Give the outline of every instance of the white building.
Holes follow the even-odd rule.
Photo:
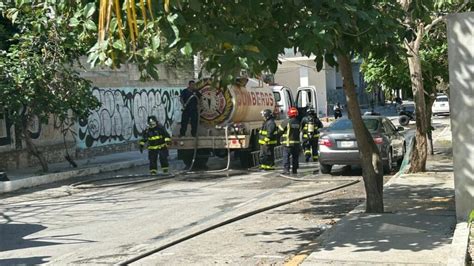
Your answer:
[[[318,109],[320,116],[332,115],[331,111],[334,104],[338,102],[345,104],[346,102],[342,86],[342,79],[337,67],[331,67],[325,63],[323,68],[319,73],[316,69],[315,57],[305,57],[298,53],[294,53],[293,49],[286,49],[285,55],[280,58],[281,63],[278,68],[274,76],[275,83],[290,87],[294,94],[299,86],[315,86],[318,91],[318,95],[325,96],[325,101],[318,100],[319,103],[323,102],[323,106]],[[365,84],[362,75],[359,70],[361,61],[355,61],[353,64],[353,69],[354,81],[356,85],[360,105],[368,105],[368,95],[365,91]],[[321,114],[321,108],[327,110]]]

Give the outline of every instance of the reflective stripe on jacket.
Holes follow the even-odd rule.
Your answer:
[[[303,140],[316,139],[320,137],[320,134],[319,129],[324,127],[321,121],[316,117],[307,116],[305,117],[304,117],[301,124],[302,124],[302,134]],[[314,132],[310,132],[310,122],[314,126],[313,131]]]
[[[273,118],[269,119],[263,123],[261,130],[259,132],[259,144],[262,145],[276,145],[277,143],[277,133],[278,133],[277,129],[276,124]]]
[[[300,134],[301,126],[299,120],[296,118],[291,118],[286,120],[279,126],[279,130],[282,134],[281,143],[284,146],[292,146],[296,145],[300,143]]]
[[[150,150],[153,150],[162,149],[167,147],[167,143],[171,141],[170,135],[169,134],[165,128],[161,125],[157,125],[156,127],[152,128],[148,128],[144,130],[142,138],[139,143],[141,145],[145,145],[143,144],[148,143],[148,147],[146,147]]]

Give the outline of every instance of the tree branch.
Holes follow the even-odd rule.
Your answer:
[[[348,35],[354,37],[358,37],[368,32],[371,28],[368,28],[368,29],[360,33],[356,34],[350,33],[343,31],[340,32],[346,35]]]
[[[435,26],[435,25],[442,21],[446,19],[447,14],[440,16],[433,20],[430,24],[426,25],[424,29],[426,34],[428,32]],[[460,5],[458,9],[453,12],[453,13],[457,13],[461,11],[464,7],[466,7],[470,0],[464,0],[464,2]]]

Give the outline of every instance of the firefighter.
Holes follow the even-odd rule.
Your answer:
[[[168,158],[169,153],[168,152],[167,146],[171,141],[170,136],[165,127],[159,124],[155,116],[149,116],[147,120],[148,124],[148,128],[144,130],[142,138],[139,143],[140,152],[142,153],[146,143],[148,143],[148,157],[150,162],[149,167],[151,176],[158,173],[157,161],[159,156],[160,165],[164,173],[168,173],[168,169],[169,165]]]
[[[294,107],[291,107],[288,111],[288,119],[284,120],[280,126],[279,124],[279,131],[282,136],[281,140],[281,144],[283,147],[283,162],[284,170],[283,174],[290,174],[290,164],[292,170],[291,174],[297,174],[297,170],[299,165],[300,141],[300,133],[301,127],[299,119],[297,118],[298,114],[298,110]],[[291,158],[291,164],[290,162],[290,156]]]
[[[199,109],[199,102],[202,96],[200,92],[196,89],[196,85],[194,80],[188,81],[188,87],[180,93],[180,101],[183,107],[182,112],[181,124],[180,133],[180,137],[185,137],[186,133],[189,121],[191,125],[191,135],[196,138],[198,123]]]
[[[278,133],[276,124],[274,118],[273,113],[270,109],[266,109],[261,112],[263,119],[264,117],[264,122],[260,131],[259,132],[260,156],[260,169],[265,170],[274,170],[274,162],[275,160],[274,149],[277,143],[277,135]]]
[[[318,159],[318,148],[319,134],[319,129],[324,128],[322,123],[317,116],[315,109],[309,108],[306,116],[302,120],[303,145],[303,149],[305,157],[305,162],[309,162],[311,158],[315,163]]]

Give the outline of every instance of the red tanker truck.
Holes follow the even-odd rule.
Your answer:
[[[179,137],[180,123],[176,123],[172,130],[173,135],[170,149],[176,149],[178,153],[178,159],[182,159],[186,166],[204,167],[211,156],[226,157],[229,152],[234,152],[234,157],[239,159],[242,167],[252,167],[255,163],[259,149],[258,140],[258,132],[262,125],[261,110],[269,109],[274,111],[277,124],[286,118],[287,111],[290,107],[295,105],[291,90],[284,86],[275,85],[271,86],[257,80],[242,78],[226,88],[217,88],[209,84],[202,86],[199,90],[202,95],[200,103],[200,114],[196,138],[189,136]],[[191,129],[187,129],[188,135]]]

